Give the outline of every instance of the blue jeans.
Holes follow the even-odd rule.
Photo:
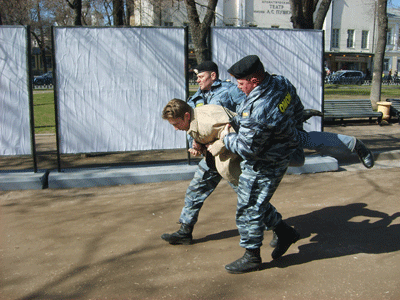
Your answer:
[[[334,156],[340,154],[350,154],[354,150],[356,139],[354,136],[350,136],[326,132],[311,131],[311,132],[302,131],[298,131],[300,139],[300,146],[303,148],[317,151],[323,155],[327,155]],[[302,165],[301,161],[301,157],[292,156],[290,164],[291,166],[295,166]]]

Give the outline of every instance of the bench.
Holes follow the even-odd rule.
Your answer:
[[[390,111],[390,117],[394,116],[398,118],[399,124],[400,122],[400,99],[386,99],[386,101],[391,102]]]
[[[335,119],[339,119],[342,121],[345,119],[358,118],[356,119],[365,118],[369,118],[371,123],[373,118],[377,118],[378,123],[381,123],[383,115],[383,113],[374,111],[372,107],[371,101],[368,99],[347,99],[345,100],[324,100],[324,120],[328,120],[335,121]]]

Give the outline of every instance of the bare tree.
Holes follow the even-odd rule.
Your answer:
[[[218,0],[209,0],[206,9],[206,13],[204,17],[203,22],[201,22],[196,6],[195,0],[185,0],[188,16],[189,23],[189,27],[193,41],[194,42],[196,59],[198,64],[208,59],[209,59],[209,49],[207,43],[208,32],[215,15],[215,10]]]
[[[134,21],[132,20],[134,15],[134,4],[135,4],[134,0],[126,0],[126,20],[127,20],[126,24],[129,25],[134,25]]]
[[[292,25],[293,23],[293,28],[304,29],[322,29],[325,18],[330,6],[332,0],[290,0],[290,5],[292,14],[291,19]],[[315,11],[317,11],[315,21],[313,16]]]
[[[323,27],[324,22],[332,0],[321,0],[320,3],[314,22],[314,29],[322,29]]]
[[[114,24],[115,26],[124,25],[124,10],[123,1],[121,0],[113,0],[113,16]]]
[[[32,6],[32,1],[14,0],[15,1],[4,0],[0,0],[0,17],[2,25],[25,25],[29,24],[30,20],[30,10]]]
[[[74,25],[79,26],[83,25],[82,24],[82,0],[73,0],[72,2],[68,0],[66,0],[69,6],[74,10],[75,14]]]
[[[388,0],[378,0],[377,5],[377,15],[378,27],[377,31],[378,33],[377,44],[375,53],[374,57],[373,70],[373,76],[371,90],[371,102],[375,103],[380,101],[382,80],[383,66],[386,45],[387,33],[388,26],[387,9],[387,4]]]
[[[47,44],[50,40],[50,30],[51,20],[42,17],[43,12],[42,10],[43,6],[41,0],[34,0],[34,5],[31,10],[31,15],[32,19],[30,24],[31,26],[31,33],[37,43],[39,47],[43,64],[43,69],[46,74],[47,71],[47,67],[46,52]]]

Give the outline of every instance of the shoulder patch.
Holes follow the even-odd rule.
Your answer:
[[[281,113],[284,113],[290,104],[292,99],[292,98],[289,92],[288,92],[284,98],[282,99],[278,105],[278,108]]]
[[[247,118],[249,115],[249,111],[245,111],[242,113],[242,117],[244,118]]]

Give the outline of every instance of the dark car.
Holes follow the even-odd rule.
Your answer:
[[[334,73],[327,78],[327,83],[332,84],[363,84],[365,80],[365,75],[364,73],[360,71],[350,70],[342,70]]]
[[[49,85],[53,84],[53,78],[52,71],[50,71],[34,78],[33,83],[35,85]]]

